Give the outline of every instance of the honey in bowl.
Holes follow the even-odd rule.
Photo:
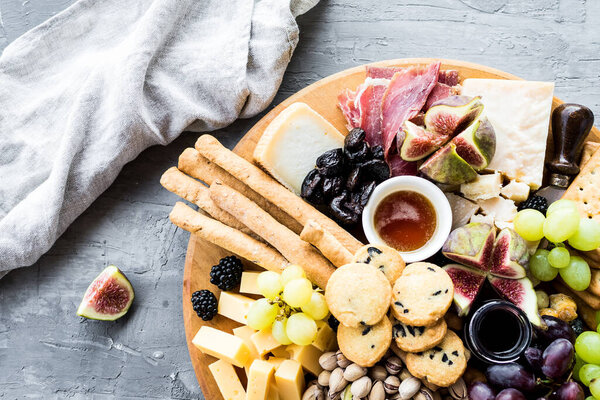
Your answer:
[[[437,224],[437,216],[434,207],[428,198],[418,192],[406,190],[402,190],[387,195],[378,205],[374,214],[374,221],[375,229],[381,239],[388,245],[402,252],[411,252],[424,246],[434,234]]]

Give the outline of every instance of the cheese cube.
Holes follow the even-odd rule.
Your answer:
[[[251,337],[251,339],[255,346],[258,352],[261,357],[270,352],[281,345],[271,334],[270,329],[266,329],[254,333]]]
[[[335,347],[336,343],[336,335],[329,325],[324,321],[316,321],[317,325],[317,333],[312,345],[321,351],[326,352],[331,350]]]
[[[257,283],[257,279],[260,272],[250,271],[244,271],[242,274],[240,286],[240,292],[243,293],[255,294],[259,295],[261,294],[258,289]]]
[[[308,172],[315,168],[316,159],[326,151],[343,147],[344,137],[335,127],[305,103],[294,103],[278,114],[267,127],[256,145],[253,159],[283,185],[300,196],[301,185]]]
[[[502,184],[502,176],[498,173],[494,173],[496,174],[480,175],[472,182],[462,184],[460,187],[460,191],[466,198],[474,201],[490,199],[495,197],[499,197]]]
[[[315,347],[311,345],[306,346],[302,346],[293,344],[287,346],[288,353],[291,354],[289,358],[298,362],[302,365],[304,369],[316,376],[318,376],[323,370],[318,361],[319,357],[324,353]]]
[[[480,96],[484,105],[484,111],[495,131],[497,144],[495,154],[487,169],[501,172],[510,179],[515,179],[527,184],[535,190],[542,185],[546,147],[553,97],[554,83],[513,80],[485,79],[465,79],[462,84],[461,94],[468,96]]]
[[[272,349],[271,352],[275,357],[282,358],[286,359],[289,358],[289,354],[286,348],[286,346],[279,346],[279,347]]]
[[[444,193],[448,200],[450,204],[452,212],[452,225],[451,229],[453,230],[461,226],[466,225],[469,221],[479,209],[479,206],[471,201],[459,196],[452,193]]]
[[[267,399],[270,400],[285,400],[285,398],[281,397],[278,392],[276,384],[272,383],[269,388],[269,391]]]
[[[250,337],[257,331],[248,326],[245,325],[240,327],[232,329],[234,336],[238,337],[244,341],[250,352],[250,356],[248,359],[248,361],[244,367],[247,374],[250,365],[254,359],[260,358],[260,355]]]
[[[274,369],[273,365],[263,360],[254,360],[250,367],[249,371],[246,400],[270,400],[268,397],[270,387],[274,382]]]
[[[193,339],[192,344],[204,353],[205,353],[228,362],[239,367],[243,367],[247,363],[250,356],[250,351],[242,339],[233,335],[227,333],[208,326],[202,326]]]
[[[529,196],[530,188],[527,184],[513,180],[511,180],[510,183],[503,187],[500,193],[505,197],[518,203],[525,201]]]
[[[220,295],[218,305],[218,313],[224,316],[242,324],[247,324],[247,315],[251,306],[255,301],[255,300],[242,295],[224,291]]]
[[[278,392],[281,398],[288,400],[301,400],[302,395],[302,391],[304,387],[304,376],[301,364],[293,360],[285,360],[278,368],[275,374],[275,378]]]
[[[278,357],[271,356],[269,356],[266,361],[273,365],[276,371],[282,363],[287,359]]]
[[[222,395],[225,400],[246,400],[246,393],[232,365],[222,360],[219,360],[209,365],[209,369],[213,376]]]

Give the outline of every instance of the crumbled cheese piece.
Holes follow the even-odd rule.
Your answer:
[[[445,193],[450,205],[452,212],[452,230],[453,230],[468,223],[471,218],[479,209],[478,205],[460,196],[456,195],[452,193]]]
[[[500,197],[490,199],[482,200],[477,203],[481,208],[483,213],[494,218],[496,226],[503,225],[503,223],[512,222],[517,213],[517,208],[515,204],[512,200],[505,199]]]
[[[493,173],[495,174],[480,175],[472,182],[461,184],[460,191],[466,198],[474,201],[490,199],[499,196],[502,185],[502,176],[498,173]]]
[[[530,188],[527,184],[513,180],[511,180],[507,185],[502,188],[501,193],[504,197],[514,201],[518,203],[525,201],[529,196]]]
[[[493,216],[486,215],[480,214],[476,214],[471,217],[469,223],[483,223],[491,225],[494,225],[494,220]]]

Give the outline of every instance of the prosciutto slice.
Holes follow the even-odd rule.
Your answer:
[[[383,145],[383,141],[381,133],[381,109],[382,99],[390,81],[386,79],[377,79],[367,78],[365,82],[361,85],[357,91],[357,96],[355,100],[355,105],[359,112],[360,116],[360,122],[359,126],[364,130],[366,135],[365,139],[370,146]]]
[[[355,106],[356,93],[347,88],[342,91],[338,97],[338,105],[342,112],[347,122],[346,126],[348,130],[352,130],[352,129],[360,126],[360,115],[358,110]]]

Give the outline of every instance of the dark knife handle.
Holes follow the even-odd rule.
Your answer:
[[[567,187],[571,178],[579,173],[579,168],[578,164],[585,141],[593,125],[594,119],[594,115],[590,109],[582,105],[570,103],[566,103],[557,107],[552,114],[552,129],[554,145],[554,156],[545,164],[552,174],[550,183],[556,186]]]

